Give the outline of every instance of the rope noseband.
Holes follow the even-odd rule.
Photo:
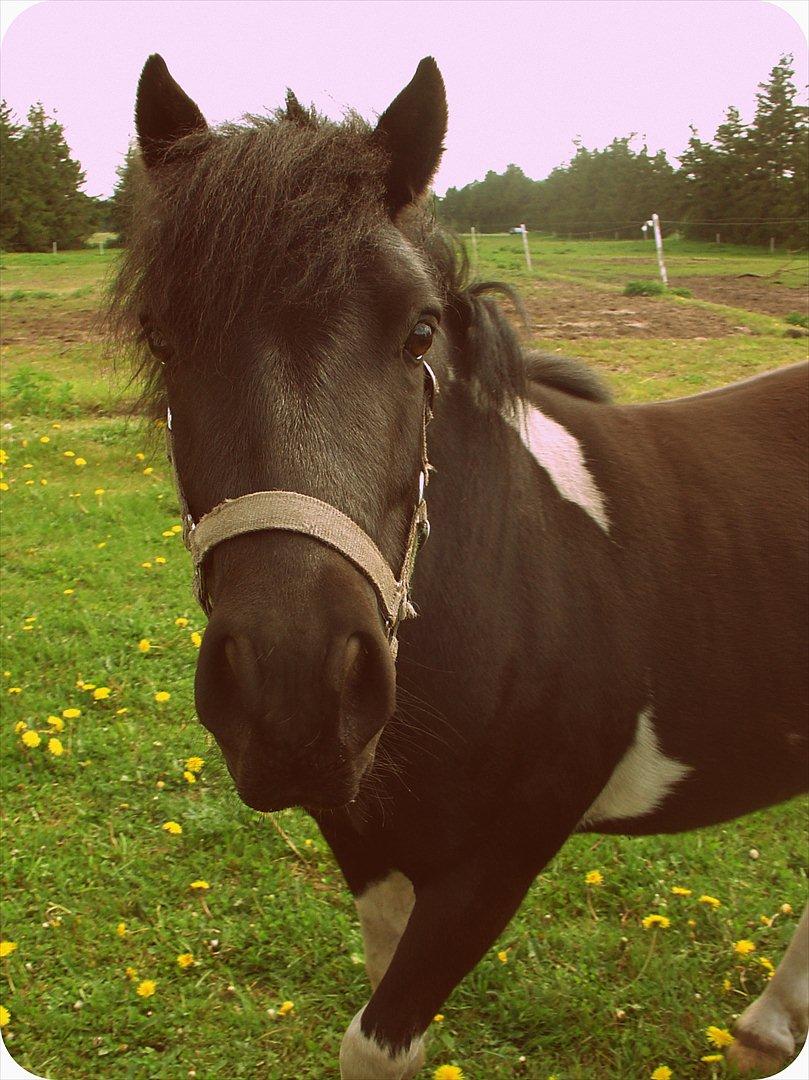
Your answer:
[[[167,449],[183,517],[183,540],[192,557],[194,568],[194,592],[203,610],[210,616],[213,604],[205,584],[203,562],[208,551],[225,540],[244,533],[267,530],[283,530],[311,536],[345,556],[370,582],[377,596],[389,646],[395,660],[398,648],[397,633],[401,620],[416,615],[409,598],[417,553],[430,532],[425,496],[431,468],[427,455],[426,431],[433,414],[433,402],[439,387],[431,367],[424,362],[425,388],[421,438],[421,464],[418,481],[418,492],[408,534],[404,557],[397,577],[375,543],[352,519],[335,507],[318,499],[296,492],[277,490],[255,492],[221,502],[195,523],[189,511],[174,461],[171,410],[167,411]]]

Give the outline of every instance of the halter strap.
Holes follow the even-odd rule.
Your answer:
[[[171,411],[167,413],[167,451],[183,516],[183,539],[193,559],[195,595],[203,610],[210,616],[212,603],[204,581],[203,564],[207,552],[223,541],[244,533],[267,530],[283,530],[311,536],[342,554],[370,581],[379,601],[390,649],[395,660],[398,648],[397,633],[400,622],[416,614],[410,602],[410,590],[417,554],[429,531],[425,494],[431,469],[427,456],[426,428],[432,416],[433,401],[438,388],[435,376],[429,365],[425,364],[425,392],[420,449],[421,463],[417,498],[409,529],[401,570],[397,578],[373,540],[356,522],[334,506],[313,497],[296,492],[277,490],[255,492],[221,502],[195,523],[188,508],[173,458]]]

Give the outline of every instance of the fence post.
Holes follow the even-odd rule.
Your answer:
[[[52,245],[52,254],[56,254],[57,252],[57,242],[53,240]]]
[[[661,237],[659,218],[657,213],[653,213],[652,218],[657,254],[660,272],[662,280],[665,286],[668,287],[667,274],[663,256],[662,235]]]
[[[528,242],[528,238],[526,225],[524,223],[520,225],[521,230],[524,250],[527,268],[530,273],[532,270],[531,257]]]
[[[775,254],[775,239],[776,238],[772,237],[770,238],[769,249],[771,254]]]
[[[716,244],[719,245],[720,243],[720,233],[718,232],[714,235],[716,235]]]
[[[478,268],[478,259],[477,236],[475,227],[471,225],[471,239],[473,254],[473,270],[475,274],[477,274]]]

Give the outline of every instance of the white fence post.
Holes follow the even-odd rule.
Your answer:
[[[532,268],[531,257],[528,242],[528,238],[526,225],[524,223],[520,225],[522,237],[525,257],[528,271],[531,272]]]
[[[56,254],[57,252],[57,242],[53,240],[52,245],[52,254]]]
[[[775,239],[776,238],[772,237],[770,238],[770,242],[769,249],[771,254],[775,254]]]
[[[667,274],[663,256],[663,248],[658,214],[653,212],[652,220],[659,267],[662,280],[665,286],[668,287]]]
[[[473,254],[473,271],[477,273],[479,264],[478,259],[477,236],[475,227],[471,225],[471,239]]]

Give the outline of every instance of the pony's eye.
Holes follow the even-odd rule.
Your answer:
[[[156,330],[147,317],[141,316],[140,321],[144,338],[151,352],[159,359],[163,361],[167,360],[171,354],[171,348],[167,340]]]
[[[425,355],[430,348],[432,344],[434,333],[434,328],[429,323],[421,321],[412,329],[405,344],[404,349],[410,359],[418,362]]]

